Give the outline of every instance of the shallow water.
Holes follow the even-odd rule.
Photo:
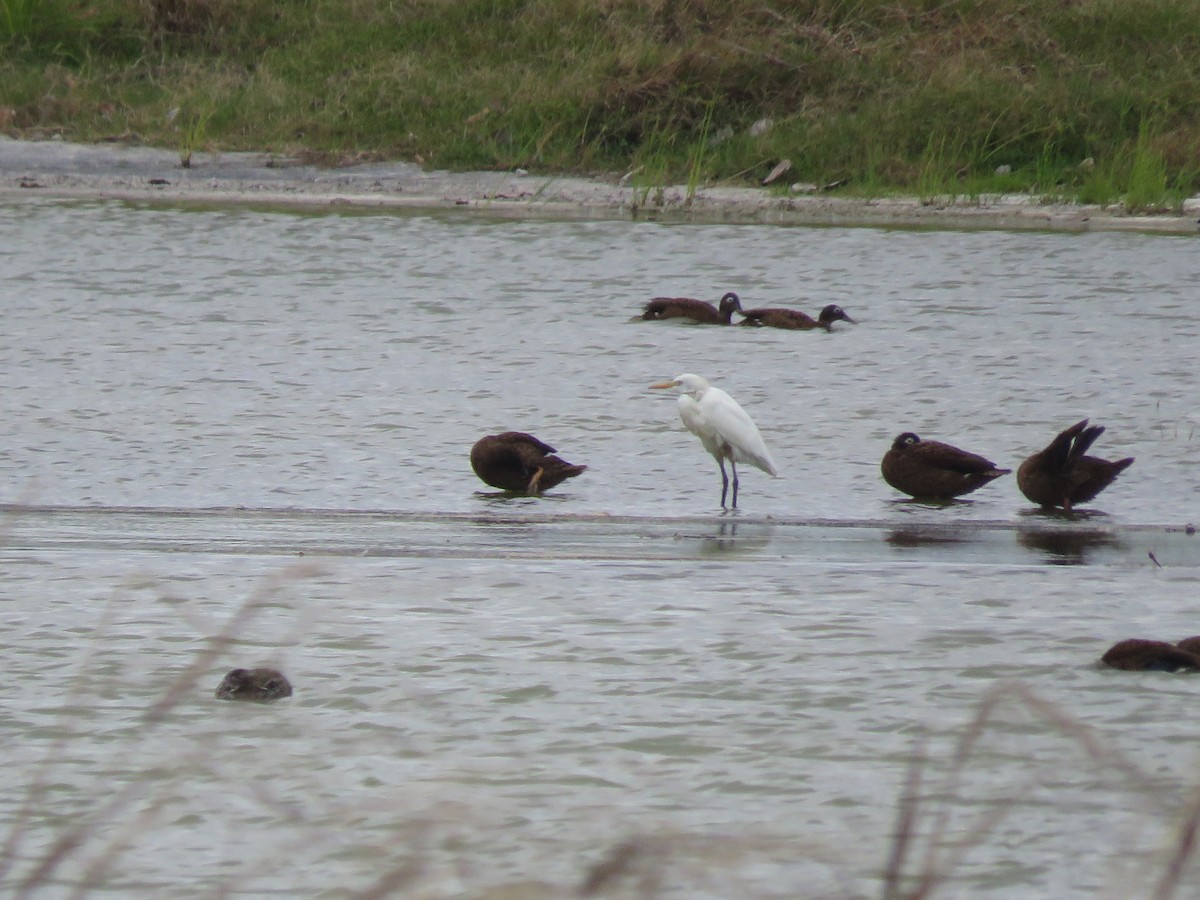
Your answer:
[[[1195,611],[1200,552],[1181,526],[1197,519],[1195,359],[1200,258],[1194,240],[1122,234],[1066,235],[500,221],[471,216],[322,216],[29,202],[0,210],[0,271],[7,289],[1,344],[9,441],[4,448],[0,643],[9,666],[0,717],[8,757],[0,829],[22,835],[0,873],[9,888],[27,877],[149,894],[335,894],[367,888],[394,867],[403,890],[441,897],[536,879],[561,896],[622,840],[644,838],[619,889],[636,892],[641,865],[673,896],[876,896],[911,753],[925,734],[927,811],[949,796],[951,838],[1000,805],[1009,811],[952,876],[960,896],[1038,897],[1142,895],[1163,870],[1181,797],[1197,783],[1190,678],[1099,671],[1093,660],[1118,637],[1200,634]],[[945,509],[903,502],[878,477],[878,459],[900,430],[951,441],[1010,466],[1084,415],[1108,427],[1095,451],[1138,461],[1074,522],[1032,511],[1009,476]],[[678,422],[673,399],[647,385],[692,370],[728,389],[757,420],[784,478],[743,470],[740,515],[719,517],[717,467]],[[826,334],[630,322],[642,301],[658,293],[715,297],[733,288],[751,305],[842,306],[861,323]],[[465,452],[481,433],[529,429],[590,470],[542,499],[497,497],[473,478]],[[215,702],[210,694],[228,667],[276,662],[296,684],[296,696],[269,708]],[[955,745],[986,696],[1015,680],[1074,726],[1007,693],[972,752],[961,785],[942,785]],[[35,873],[52,840],[84,824],[82,847],[47,875]],[[1145,780],[1087,754],[1086,735],[1127,757]],[[91,877],[111,841],[119,851]]]

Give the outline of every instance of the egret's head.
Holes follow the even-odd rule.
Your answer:
[[[690,374],[681,374],[668,381],[654,384],[649,387],[656,389],[668,389],[678,387],[684,393],[697,397],[705,392],[709,386],[707,381],[698,375]]]
[[[819,315],[818,321],[825,325],[831,325],[834,321],[841,320],[853,324],[857,324],[841,307],[835,304],[830,304],[823,308]]]

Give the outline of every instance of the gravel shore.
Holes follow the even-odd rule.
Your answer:
[[[1073,232],[1118,230],[1186,234],[1200,234],[1200,197],[1188,200],[1179,214],[1128,215],[1115,208],[1079,205],[1048,205],[1022,195],[933,201],[914,198],[858,199],[835,198],[821,193],[744,187],[700,187],[690,199],[685,185],[648,189],[629,180],[532,175],[520,171],[456,173],[425,170],[415,164],[367,162],[328,169],[264,153],[195,154],[188,169],[181,167],[178,152],[116,144],[80,145],[57,141],[23,141],[0,137],[0,197],[30,196],[160,203],[234,204],[373,209],[466,208],[498,215],[579,218],[640,218],[690,221],[816,225],[1048,230]]]

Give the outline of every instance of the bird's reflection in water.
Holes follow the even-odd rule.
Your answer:
[[[702,552],[706,554],[719,554],[737,551],[744,552],[762,549],[769,541],[772,528],[757,523],[750,525],[742,524],[742,533],[739,537],[739,522],[729,518],[719,521],[715,534],[702,537]]]
[[[1052,522],[1082,522],[1095,519],[1104,520],[1109,518],[1108,513],[1098,509],[1077,509],[1067,510],[1055,507],[1038,507],[1020,510],[1018,515],[1025,519]]]
[[[941,526],[915,525],[895,528],[888,533],[886,540],[889,545],[902,548],[964,543],[965,539],[961,532],[953,531]]]
[[[969,499],[957,498],[938,499],[905,497],[903,498],[895,498],[888,501],[891,506],[904,511],[917,511],[927,508],[940,509],[957,506],[971,507],[975,502]]]
[[[1123,545],[1118,537],[1110,533],[1094,531],[1053,529],[1022,529],[1017,532],[1018,543],[1023,547],[1044,553],[1046,562],[1055,565],[1084,565],[1097,550],[1117,550]]]

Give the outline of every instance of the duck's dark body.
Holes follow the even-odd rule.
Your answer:
[[[293,690],[287,678],[277,670],[269,668],[260,668],[248,669],[238,668],[227,673],[215,692],[216,699],[235,700],[265,703],[292,696]]]
[[[938,441],[924,441],[909,431],[898,436],[882,459],[881,470],[884,480],[899,491],[918,499],[948,500],[971,492],[1012,470],[997,467],[991,460]]]
[[[728,292],[722,297],[718,306],[698,299],[679,297],[656,297],[646,303],[642,316],[644,320],[656,320],[676,318],[684,318],[703,324],[731,325],[734,311],[741,312],[740,301],[736,293]]]
[[[581,474],[588,467],[568,463],[556,456],[554,448],[529,434],[513,431],[483,437],[473,445],[470,454],[471,465],[478,477],[490,486],[508,491],[536,494],[560,484],[564,480]]]
[[[816,319],[801,311],[784,308],[761,308],[741,311],[744,318],[741,324],[748,326],[763,326],[795,330],[808,330],[820,328],[831,332],[833,323],[840,320],[856,324],[839,306],[831,304],[823,308]]]
[[[1176,646],[1161,640],[1131,639],[1120,641],[1109,649],[1101,658],[1102,663],[1117,669],[1133,671],[1200,671],[1200,654],[1185,647],[1199,648],[1200,639],[1189,637]]]
[[[1177,642],[1176,646],[1181,649],[1200,656],[1200,636],[1192,636]]]
[[[1062,507],[1069,512],[1074,505],[1090,501],[1114,481],[1118,475],[1135,461],[1132,457],[1114,461],[1109,461],[1086,455],[1087,451],[1104,430],[1104,426],[1089,426],[1086,418],[1064,430],[1044,449],[1027,458],[1018,469],[1017,480],[1020,490],[1031,501],[1045,507]]]

